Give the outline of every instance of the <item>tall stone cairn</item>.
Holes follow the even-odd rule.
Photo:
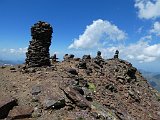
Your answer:
[[[39,21],[39,22],[35,24],[31,27],[31,31],[32,41],[31,39],[30,44],[28,48],[28,52],[26,54],[26,60],[25,60],[27,68],[28,67],[37,67],[46,66],[50,66],[51,62],[50,64],[50,59],[49,48],[51,44],[51,41],[53,30],[50,24],[49,24],[45,22]]]
[[[117,49],[114,56],[114,58],[118,58],[119,56],[119,51]]]

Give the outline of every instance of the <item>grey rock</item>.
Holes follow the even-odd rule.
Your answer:
[[[48,99],[45,99],[44,104],[44,108],[46,109],[50,109],[50,108],[54,109],[58,109],[64,107],[65,105],[65,99],[63,98],[64,99],[55,100],[50,98],[46,98]]]
[[[33,86],[31,92],[32,95],[39,95],[37,94],[41,93],[42,87],[40,86]]]
[[[74,75],[78,75],[78,71],[77,73],[76,69],[70,68],[66,71],[69,73]]]
[[[91,103],[90,105],[89,101],[85,100],[87,99],[83,97],[79,92],[75,90],[71,87],[66,87],[68,88],[62,89],[68,98],[69,99],[74,103],[77,105],[75,106],[81,107],[79,108],[86,109],[87,107],[91,108]]]

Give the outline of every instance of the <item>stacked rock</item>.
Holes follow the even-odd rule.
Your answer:
[[[50,24],[49,24],[45,22],[39,21],[39,22],[33,25],[31,29],[31,33],[32,39],[30,42],[30,44],[28,48],[28,52],[26,53],[26,57],[27,57],[25,61],[27,66],[30,67],[35,67],[48,66],[52,63],[50,63],[50,59],[49,48],[51,44],[51,41],[53,30]]]
[[[96,58],[101,59],[102,59],[101,54],[100,50],[99,52],[98,50]]]
[[[94,62],[100,66],[104,66],[102,64],[104,63],[104,59],[102,58],[100,50],[99,52],[98,50],[97,55],[94,59]]]
[[[114,56],[114,58],[118,58],[119,52],[117,49]]]
[[[69,62],[69,61],[74,59],[74,55],[72,54],[68,55],[70,54],[65,54],[63,58],[65,62],[66,61]]]
[[[91,60],[91,56],[89,55],[84,55],[82,58],[83,61],[87,61]]]
[[[56,60],[58,59],[56,54],[54,54],[54,55],[50,57],[52,64],[58,61]]]

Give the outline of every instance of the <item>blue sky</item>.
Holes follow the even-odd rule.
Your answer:
[[[160,67],[159,63],[160,59],[160,44],[159,40],[160,36],[160,0],[22,0],[0,0],[0,59],[7,60],[25,60],[25,53],[31,39],[30,32],[30,27],[39,20],[49,22],[53,27],[53,33],[52,44],[50,48],[50,54],[52,55],[56,52],[59,58],[62,58],[65,53],[72,53],[79,57],[85,54],[90,54],[95,57],[96,51],[101,50],[104,57],[109,58],[113,56],[115,50],[119,49],[121,58],[129,61],[133,63],[135,67],[141,68],[147,70],[154,71],[158,72]]]

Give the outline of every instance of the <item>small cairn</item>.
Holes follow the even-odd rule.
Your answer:
[[[51,62],[50,64],[50,59],[49,48],[51,44],[51,41],[53,30],[50,24],[49,24],[45,22],[39,21],[39,22],[35,24],[31,27],[31,31],[32,41],[31,39],[30,44],[28,48],[28,52],[26,54],[26,58],[25,62],[27,67],[37,67],[46,66],[50,66]]]
[[[74,55],[72,54],[65,54],[63,58],[65,62],[66,61],[69,62],[69,61],[74,59]]]
[[[56,63],[58,58],[57,59],[57,55],[55,53],[54,55],[50,57],[51,61],[52,64]]]
[[[100,50],[99,52],[98,50],[96,58],[98,59],[102,59],[101,54]]]
[[[117,49],[114,56],[114,58],[118,58],[119,52]]]
[[[98,50],[97,55],[94,59],[94,62],[99,65],[102,66],[103,62],[104,64],[104,59],[102,58],[100,50],[99,52]]]
[[[90,62],[91,60],[91,56],[89,55],[85,55],[82,57],[82,61],[85,62]]]

